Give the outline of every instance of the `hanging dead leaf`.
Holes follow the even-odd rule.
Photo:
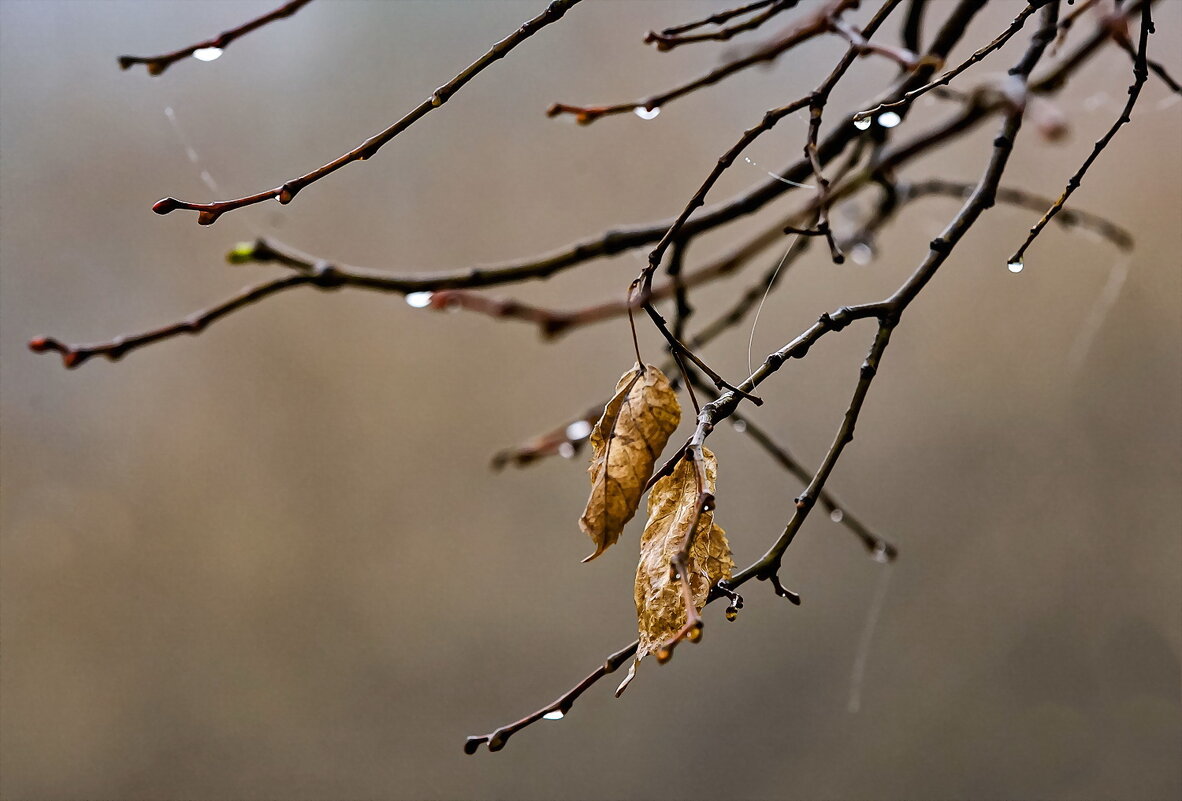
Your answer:
[[[680,404],[667,378],[656,366],[646,365],[642,373],[637,365],[623,375],[616,386],[616,391],[590,435],[593,455],[589,471],[592,487],[585,511],[580,519],[580,528],[596,543],[596,551],[582,561],[590,561],[617,541],[626,523],[634,516],[657,459],[680,420]]]
[[[713,495],[715,489],[717,461],[710,451],[703,447],[704,487],[699,486],[697,468],[691,460],[683,459],[677,463],[671,474],[658,480],[649,495],[648,506],[649,518],[641,540],[641,554],[636,576],[635,597],[638,618],[639,644],[633,665],[617,691],[618,696],[635,675],[636,666],[648,654],[657,652],[682,631],[688,620],[684,590],[680,579],[672,579],[670,565],[684,541],[696,514],[701,490]],[[708,508],[700,514],[688,554],[687,569],[690,592],[697,611],[705,605],[711,586],[719,580],[731,577],[734,564],[724,531],[713,522],[713,510]]]

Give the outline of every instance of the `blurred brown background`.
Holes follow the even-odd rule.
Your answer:
[[[548,345],[522,323],[411,309],[397,296],[299,291],[234,316],[205,332],[71,372],[24,349],[34,334],[90,342],[174,320],[274,271],[226,266],[223,252],[260,231],[327,258],[403,272],[448,269],[542,252],[617,224],[661,219],[678,211],[718,156],[764,109],[800,95],[826,74],[841,44],[826,40],[667,108],[651,123],[627,115],[582,128],[542,116],[548,103],[635,99],[718,63],[720,46],[659,53],[640,44],[643,32],[706,14],[724,2],[591,2],[531,40],[374,158],[307,189],[291,206],[256,206],[201,229],[189,213],[156,218],[148,207],[165,194],[205,201],[204,168],[228,197],[261,190],[331,158],[392,121],[542,6],[542,2],[320,2],[231,46],[219,61],[178,63],[161,78],[117,70],[116,55],[170,51],[271,9],[265,2],[5,2],[0,3],[3,425],[1,796],[14,799],[613,798],[1178,798],[1182,793],[1182,481],[1181,109],[1158,80],[1076,195],[1076,206],[1112,217],[1138,237],[1127,281],[1078,369],[1067,358],[1120,256],[1105,242],[1053,226],[1032,249],[1020,276],[1003,264],[1036,215],[999,206],[988,213],[903,321],[831,488],[901,546],[869,654],[859,713],[847,712],[855,654],[882,571],[842,528],[815,514],[789,552],[783,578],[805,598],[795,609],[756,582],[736,624],[709,608],[704,640],[662,668],[647,662],[624,699],[612,700],[613,676],[584,696],[566,720],[524,730],[499,754],[462,755],[462,742],[548,702],[635,634],[631,590],[639,525],[594,565],[576,522],[587,492],[583,458],[493,474],[487,457],[601,400],[632,361],[626,323],[601,324]],[[753,343],[757,360],[835,304],[879,299],[911,270],[957,205],[937,198],[916,203],[892,227],[872,265],[833,267],[816,248],[767,302]],[[758,419],[815,465],[841,418],[871,329],[837,334],[765,385]],[[1054,196],[1124,103],[1130,62],[1115,50],[1092,62],[1060,100],[1072,137],[1053,147],[1024,130],[1006,183]],[[710,440],[720,459],[720,517],[744,566],[780,532],[799,486],[729,427]],[[497,292],[568,307],[620,294],[641,263],[626,254],[537,284]],[[994,124],[908,171],[911,177],[977,178]],[[748,155],[770,170],[797,156],[806,120],[798,116],[764,137]],[[831,113],[860,108],[894,69],[864,60],[834,98]],[[1182,2],[1160,2],[1153,52],[1178,76]],[[703,353],[728,376],[746,376],[747,324]],[[974,22],[961,55],[1000,31],[1021,5],[1004,1]],[[764,269],[770,253],[746,276],[696,295],[703,321]],[[722,200],[765,175],[740,163],[710,197]],[[1011,64],[1012,48],[963,76],[968,86]],[[703,239],[694,259],[727,250],[734,232]],[[933,104],[904,124],[918,131],[949,110]],[[791,207],[785,200],[742,231]]]

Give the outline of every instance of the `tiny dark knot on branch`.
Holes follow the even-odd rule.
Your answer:
[[[325,261],[320,261],[315,264],[312,270],[312,281],[313,285],[321,289],[335,289],[339,288],[345,284],[345,277],[340,270],[331,264]]]
[[[276,194],[275,196],[278,202],[285,205],[291,202],[299,192],[302,187],[292,182],[286,182],[275,190]]]
[[[827,330],[834,332],[839,332],[848,326],[854,320],[853,310],[847,306],[841,306],[833,315],[824,314],[819,318],[819,322],[826,327]]]
[[[128,55],[123,55],[118,58],[118,62],[121,69],[126,70],[137,64],[141,63],[145,65],[148,73],[153,76],[160,76],[168,67],[173,62],[163,58],[152,58],[146,59]]]
[[[934,252],[942,254],[950,252],[951,248],[951,243],[947,240],[939,237],[932,240],[929,244],[930,249]]]

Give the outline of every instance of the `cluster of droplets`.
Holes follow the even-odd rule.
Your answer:
[[[870,116],[856,117],[853,123],[858,130],[868,130],[875,121],[879,126],[886,129],[890,129],[897,126],[901,123],[902,119],[900,115],[893,111],[886,111],[876,117],[873,121]]]

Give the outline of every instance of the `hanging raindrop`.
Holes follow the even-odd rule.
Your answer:
[[[642,105],[634,107],[634,113],[643,120],[651,120],[656,118],[660,113],[660,108],[656,107],[649,109]]]
[[[875,255],[874,249],[869,245],[865,243],[857,243],[848,250],[849,255],[854,262],[859,265],[864,266],[870,263],[873,259]]]
[[[1007,269],[1012,273],[1016,274],[1021,272],[1024,268],[1024,262],[1019,259],[1007,262]]]
[[[877,119],[878,124],[882,127],[888,129],[893,128],[900,124],[901,120],[900,115],[893,111],[887,111],[880,115]]]
[[[223,49],[216,47],[209,47],[205,48],[199,48],[192,53],[193,57],[204,62],[210,62],[219,58],[223,53]]]
[[[584,439],[591,433],[592,427],[590,423],[584,420],[579,420],[569,424],[565,430],[565,434],[568,439],[574,441],[578,441]]]
[[[416,292],[408,293],[405,297],[406,303],[413,308],[424,308],[430,305],[433,293],[429,292]]]

